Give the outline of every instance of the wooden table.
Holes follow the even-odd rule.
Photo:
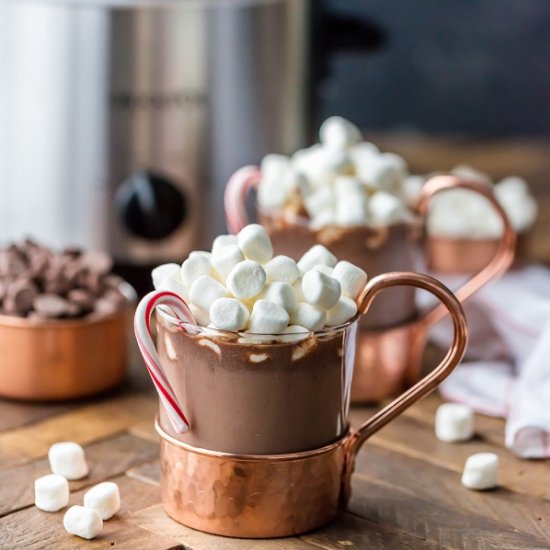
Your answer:
[[[128,548],[138,550],[180,548],[196,550],[239,549],[340,549],[523,548],[550,549],[550,467],[548,462],[520,460],[503,448],[503,422],[478,415],[478,435],[473,441],[462,444],[444,444],[433,436],[433,417],[440,398],[430,396],[373,437],[363,448],[358,458],[349,510],[323,529],[300,537],[266,541],[229,539],[203,534],[180,525],[166,516],[159,501],[159,479],[158,442],[151,423],[158,405],[152,393],[134,389],[124,390],[103,398],[75,404],[31,405],[0,401],[0,549]],[[106,478],[119,484],[122,498],[120,515],[105,523],[103,534],[92,542],[68,535],[62,527],[63,511],[46,514],[33,506],[33,479],[48,473],[47,452],[50,445],[59,440],[74,440],[84,445],[91,468],[89,478],[71,483],[71,504],[81,504],[83,493],[90,486]],[[460,486],[460,475],[465,457],[478,451],[495,451],[501,459],[500,488],[486,492],[472,492]],[[353,408],[352,420],[355,425],[369,416],[374,408]]]

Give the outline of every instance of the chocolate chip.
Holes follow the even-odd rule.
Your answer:
[[[37,295],[37,290],[35,285],[27,279],[16,280],[7,290],[4,302],[4,307],[5,311],[11,314],[16,314],[22,316],[26,315],[33,307],[33,302]]]
[[[67,292],[67,297],[70,302],[77,305],[82,311],[89,312],[93,310],[95,301],[96,301],[95,296],[93,293],[85,289],[74,289]]]
[[[60,318],[67,314],[70,309],[67,301],[59,296],[54,294],[43,294],[36,297],[33,302],[34,310],[48,318]]]
[[[91,272],[104,275],[110,272],[113,266],[113,262],[111,256],[102,251],[94,250],[90,250],[85,252],[81,255],[80,260],[84,266],[86,266]]]

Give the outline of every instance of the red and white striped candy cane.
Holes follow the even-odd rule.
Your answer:
[[[151,332],[151,317],[156,307],[162,305],[170,307],[180,321],[197,324],[186,302],[180,297],[172,292],[166,291],[153,291],[145,296],[140,302],[137,308],[134,319],[134,330],[138,345],[145,361],[146,366],[175,431],[181,434],[189,429],[189,423],[177,401],[175,394],[164,372],[154,344]]]
[[[224,196],[224,204],[227,226],[229,231],[236,235],[242,228],[248,224],[248,218],[246,209],[248,193],[253,188],[258,186],[261,178],[261,174],[260,169],[256,166],[246,166],[236,171],[230,178],[227,183]]]

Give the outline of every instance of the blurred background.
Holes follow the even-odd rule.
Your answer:
[[[467,163],[497,179],[514,173],[526,178],[542,206],[530,250],[531,258],[550,261],[550,239],[544,238],[547,219],[546,179],[549,172],[550,68],[548,64],[550,4],[543,0],[466,0],[409,2],[405,0],[143,0],[0,0],[0,235],[3,242],[31,235],[55,245],[75,245],[106,248],[114,255],[120,270],[135,282],[140,274],[147,278],[151,265],[183,258],[189,250],[207,245],[215,234],[224,231],[222,195],[227,178],[239,166],[257,162],[268,152],[288,153],[315,141],[319,122],[334,113],[351,119],[381,148],[403,154],[414,174],[446,169]]]

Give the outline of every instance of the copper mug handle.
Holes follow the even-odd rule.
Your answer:
[[[451,175],[438,175],[429,179],[423,186],[417,207],[417,212],[425,218],[427,214],[430,201],[436,195],[447,190],[460,188],[470,190],[479,194],[488,199],[500,217],[503,223],[504,230],[495,254],[489,263],[480,271],[469,279],[454,293],[458,300],[463,303],[490,281],[506,272],[514,260],[516,241],[516,234],[504,210],[494,195],[485,184]],[[432,326],[442,319],[447,313],[443,304],[439,304],[425,316],[422,321],[425,325],[426,329]]]
[[[246,207],[248,194],[251,190],[259,185],[261,178],[261,172],[259,167],[250,165],[239,169],[228,180],[224,194],[224,207],[227,227],[231,234],[236,234],[249,223]]]
[[[373,278],[366,285],[358,299],[360,313],[365,315],[378,293],[387,288],[405,285],[423,289],[435,295],[441,302],[441,306],[450,314],[453,324],[453,341],[445,357],[435,369],[365,422],[361,426],[358,430],[352,432],[347,449],[347,456],[346,469],[343,480],[345,496],[349,494],[350,481],[356,454],[366,440],[413,404],[436,388],[454,369],[460,362],[466,349],[468,338],[467,324],[464,312],[460,302],[447,287],[429,275],[407,272],[390,272]]]

